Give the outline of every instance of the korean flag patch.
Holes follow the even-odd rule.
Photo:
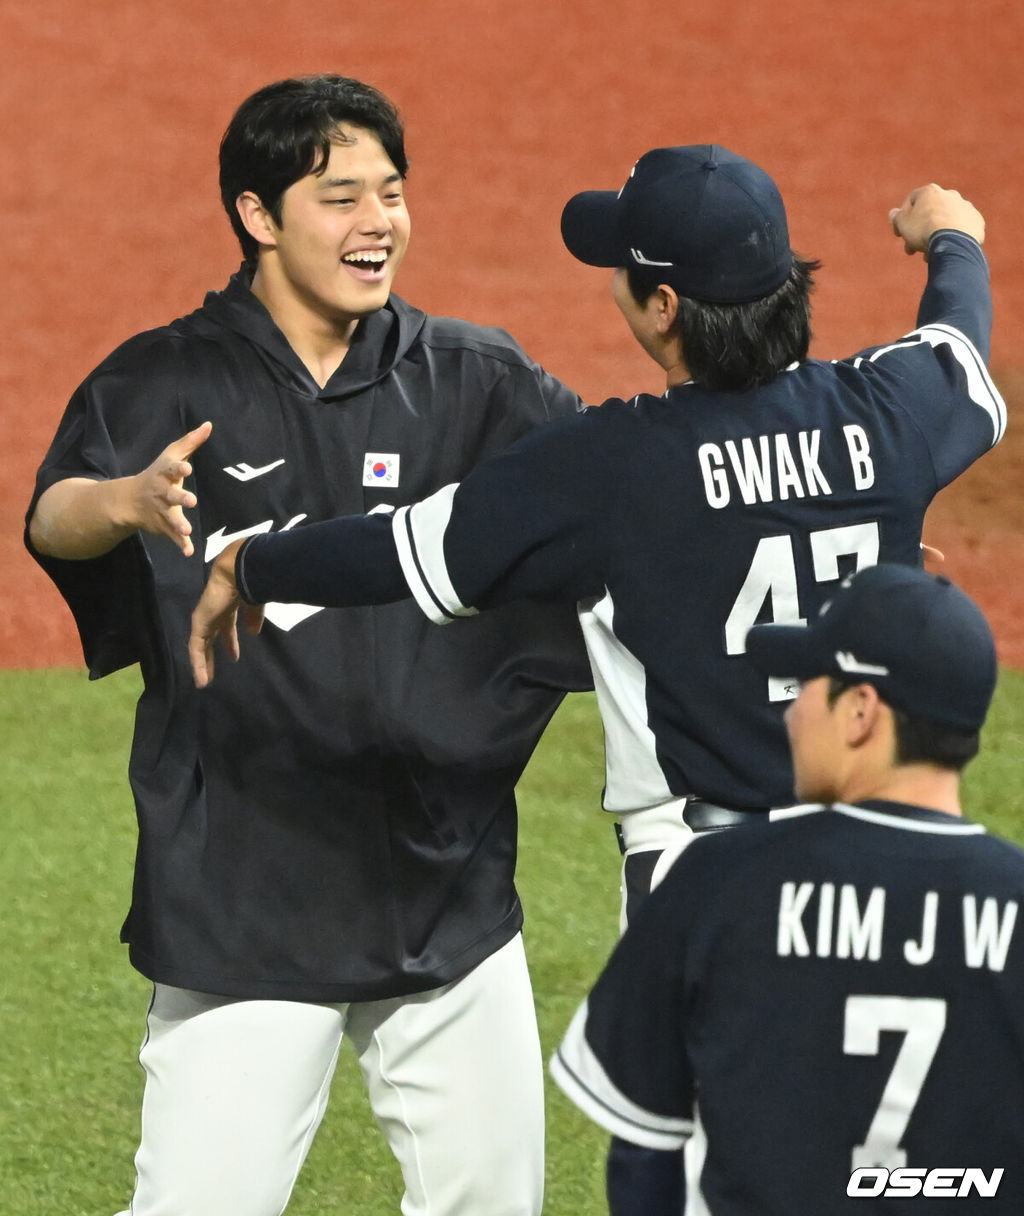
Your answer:
[[[364,460],[363,487],[384,487],[393,488],[399,486],[400,468],[400,455],[393,453],[386,453],[366,452]]]

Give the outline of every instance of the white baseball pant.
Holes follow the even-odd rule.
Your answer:
[[[519,935],[466,975],[440,989],[398,999],[335,1005],[266,1000],[235,1000],[156,985],[140,1060],[146,1077],[135,1193],[127,1216],[281,1216],[326,1107],[330,1085],[343,1035],[354,1044],[375,1116],[401,1168],[405,1189],[400,1211],[407,1216],[539,1216],[542,1201],[544,1119],[542,1062],[530,981]]]

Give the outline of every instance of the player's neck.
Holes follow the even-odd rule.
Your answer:
[[[685,358],[682,342],[674,332],[664,338],[661,349],[655,356],[665,372],[666,378],[666,385],[668,389],[689,382],[692,377]]]
[[[860,780],[853,774],[842,791],[840,800],[847,803],[881,800],[898,802],[934,810],[957,816],[962,815],[959,797],[960,778],[958,773],[929,764],[907,764],[894,767],[883,774],[873,774],[870,778]]]
[[[671,388],[688,382],[692,378],[688,367],[682,359],[666,367],[666,380],[667,388]]]
[[[254,275],[251,290],[264,306],[292,348],[322,389],[346,357],[359,317],[328,317],[293,292],[282,287],[272,274],[264,273],[261,265]]]

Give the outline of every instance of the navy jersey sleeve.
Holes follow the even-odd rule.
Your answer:
[[[940,230],[931,237],[928,255],[928,280],[919,306],[917,324],[919,328],[933,324],[945,324],[956,329],[973,344],[982,360],[987,363],[989,357],[992,320],[992,305],[987,261],[978,242],[967,234],[953,230]]]
[[[550,1064],[552,1076],[574,1103],[610,1133],[645,1147],[662,1150],[679,1149],[693,1129],[695,1085],[686,1045],[686,1023],[693,985],[688,970],[687,936],[691,929],[693,870],[685,852],[665,881],[644,902],[589,995],[576,1014]]]
[[[867,350],[841,363],[851,365],[858,375],[874,377],[884,396],[910,417],[930,452],[936,490],[950,483],[976,459],[1002,439],[1006,425],[1006,406],[986,367],[992,316],[987,264],[978,242],[961,232],[943,231],[934,236],[929,250],[928,279],[918,311],[918,328],[895,343]]]
[[[398,559],[389,515],[383,513],[360,516],[344,516],[289,531],[250,537],[242,544],[236,559],[236,581],[241,598],[252,605],[273,601],[331,607],[342,607],[388,603],[408,598],[410,593]]]
[[[412,594],[428,617],[440,624],[516,598],[571,603],[601,590],[617,487],[623,480],[616,470],[618,448],[608,433],[613,413],[608,405],[537,428],[504,453],[483,462],[460,484],[448,485],[421,502],[397,509],[392,519],[382,516],[344,517],[285,533],[254,537],[241,548],[236,565],[240,593],[248,602],[293,601],[336,607],[388,602]]]
[[[95,679],[142,660],[152,640],[152,574],[144,543],[138,535],[130,536],[106,554],[93,559],[72,561],[42,555],[33,548],[27,528],[41,495],[54,484],[72,477],[105,480],[136,474],[152,462],[167,445],[188,429],[180,406],[174,345],[156,340],[153,333],[132,339],[101,364],[73,395],[37,475],[35,489],[27,511],[24,538],[29,552],[54,582],[74,616],[91,677]]]
[[[393,527],[398,554],[408,585],[423,611],[437,624],[515,599],[573,602],[602,593],[617,520],[616,503],[625,479],[620,464],[626,445],[615,442],[622,403],[608,403],[530,434],[505,453],[477,467],[461,484],[445,487],[430,498],[395,512]]]

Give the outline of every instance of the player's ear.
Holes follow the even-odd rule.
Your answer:
[[[666,284],[660,284],[653,295],[653,302],[656,309],[656,321],[658,333],[665,337],[672,329],[678,316],[679,306],[678,295],[672,287]]]
[[[881,725],[886,708],[873,685],[864,683],[847,688],[843,697],[844,704],[846,737],[848,744],[852,747],[859,747],[874,737]]]
[[[236,209],[247,232],[262,246],[275,246],[277,226],[257,195],[250,191],[243,191],[236,200]]]

